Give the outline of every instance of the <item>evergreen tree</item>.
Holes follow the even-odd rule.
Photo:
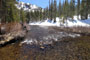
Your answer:
[[[62,9],[61,0],[59,0],[59,5],[57,9],[58,9],[58,14],[57,12],[58,15],[56,16],[61,17],[62,13]]]
[[[20,20],[21,22],[25,22],[26,20],[25,13],[22,8],[20,11]]]
[[[46,11],[46,19],[49,18],[49,8],[47,6]]]
[[[2,19],[2,15],[3,9],[2,6],[3,8],[2,1],[4,0],[0,0],[0,23]]]
[[[0,18],[1,22],[3,22],[4,24],[5,20],[6,10],[5,9],[6,3],[5,5],[6,1],[7,0],[0,0]]]
[[[51,1],[49,0],[49,19],[51,19],[51,16],[50,18],[51,14]]]
[[[27,12],[26,15],[26,19],[28,24],[30,20],[31,22],[31,12]]]
[[[81,5],[81,9],[80,12],[82,21],[83,19],[87,19],[88,17],[88,5],[87,7],[88,0],[82,0]]]
[[[33,19],[33,16],[32,18],[33,12],[31,10],[30,14],[30,18],[31,16],[30,21],[34,20]]]
[[[40,14],[40,20],[44,19],[43,18],[43,15],[42,10],[41,8],[39,12]]]
[[[90,13],[90,0],[88,0],[87,2],[88,10],[89,15]]]
[[[70,11],[69,15],[73,20],[73,16],[75,15],[75,5],[74,1],[76,0],[72,0],[70,2],[70,6],[68,7],[70,7],[69,11]]]
[[[54,19],[53,18],[53,0],[51,0],[51,1],[49,9],[50,15],[50,20]]]
[[[56,22],[56,18],[57,12],[57,5],[56,0],[54,0],[54,4],[52,5],[54,5],[53,10],[54,15],[53,13],[54,16],[52,17],[54,18],[54,22]]]
[[[4,19],[2,19],[2,22],[7,22],[18,21],[19,19],[18,14],[19,16],[18,12],[19,14],[18,10],[15,5],[16,1],[17,0],[3,0],[2,2],[2,6],[4,7],[2,7],[4,15],[3,16]]]
[[[90,0],[88,0],[86,1],[87,9],[87,15],[89,15],[90,13]],[[87,17],[88,19],[88,16]]]
[[[49,14],[48,9],[48,7],[44,9],[44,19],[47,19],[49,15],[47,14]]]
[[[80,10],[80,0],[78,0],[77,7],[77,14],[79,20]]]
[[[68,20],[67,19],[68,15],[69,17],[69,5],[68,0],[65,0],[64,4],[63,2],[63,13],[64,19]]]

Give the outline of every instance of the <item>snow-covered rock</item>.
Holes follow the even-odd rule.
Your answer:
[[[19,3],[15,4],[18,9],[22,9],[21,8],[25,11],[34,11],[32,12],[37,11],[43,10],[42,11],[44,10],[42,8],[37,6],[38,5],[30,4],[30,3],[18,2]]]

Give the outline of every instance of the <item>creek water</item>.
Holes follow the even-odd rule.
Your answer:
[[[82,36],[79,34],[72,33],[63,31],[58,29],[59,28],[61,27],[53,28],[54,27],[39,26],[30,26],[31,30],[29,31],[25,37],[26,38],[22,41],[18,41],[7,45],[2,47],[0,47],[0,60],[79,60],[88,59],[86,60],[90,59],[89,52],[90,54],[90,46],[89,42],[90,44],[89,36]]]

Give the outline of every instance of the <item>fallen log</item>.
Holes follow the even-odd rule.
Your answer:
[[[17,31],[19,32],[14,32],[3,35],[0,35],[0,44],[5,44],[5,43],[10,41],[18,37],[23,38],[26,34],[26,32],[24,31]]]
[[[0,25],[0,44],[4,44],[10,41],[18,38],[22,38],[25,37],[27,31],[31,29],[30,28],[28,24],[24,23],[23,24],[23,25],[17,22],[13,22],[9,23]]]

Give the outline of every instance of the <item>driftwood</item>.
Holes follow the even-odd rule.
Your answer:
[[[4,43],[8,42],[17,38],[20,38],[25,37],[26,33],[26,31],[30,30],[30,26],[26,23],[21,24],[17,22],[10,22],[12,23],[2,24],[0,26],[0,44],[4,44]]]
[[[12,40],[18,37],[22,38],[23,37],[25,36],[26,32],[24,31],[17,31],[19,32],[14,32],[3,35],[0,35],[0,44],[3,44]]]

